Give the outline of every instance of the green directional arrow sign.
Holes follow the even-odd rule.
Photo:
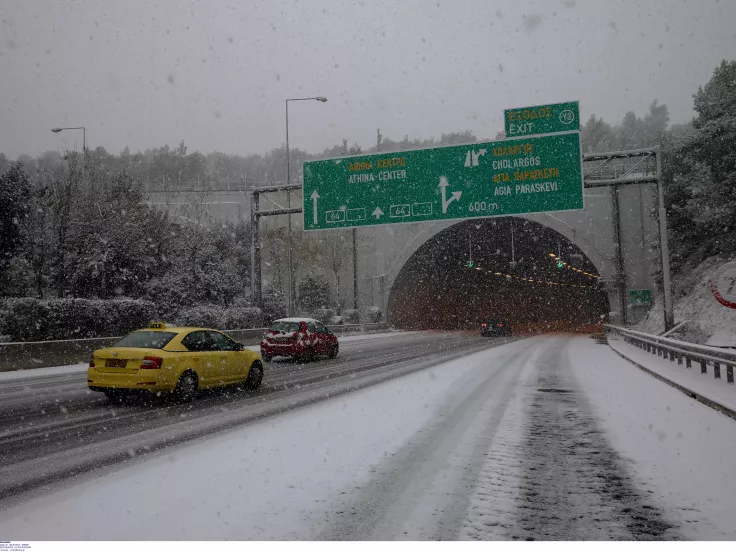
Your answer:
[[[373,225],[473,218],[539,212],[583,209],[582,163],[579,131],[543,136],[537,136],[520,139],[389,153],[304,162],[304,229],[309,230],[356,227]]]
[[[504,110],[505,132],[508,139],[520,136],[545,134],[575,130],[580,130],[579,108],[578,101],[512,109]]]

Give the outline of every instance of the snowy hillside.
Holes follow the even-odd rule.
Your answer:
[[[721,265],[734,259],[719,257],[711,257],[702,263],[688,274],[681,277],[675,284],[674,294],[675,298],[675,322],[679,323],[687,319],[691,322],[675,333],[674,337],[701,344],[720,346],[736,346],[736,309],[730,309],[718,303],[712,294],[710,285],[712,275]],[[637,328],[647,332],[660,333],[664,329],[662,309],[655,306]]]

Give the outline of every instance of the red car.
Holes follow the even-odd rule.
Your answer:
[[[276,356],[292,357],[307,361],[317,356],[325,355],[332,359],[336,357],[339,351],[339,345],[337,336],[320,322],[309,318],[285,318],[274,321],[262,340],[260,344],[261,355],[264,361],[269,362]]]

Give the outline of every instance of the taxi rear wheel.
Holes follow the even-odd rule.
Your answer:
[[[181,375],[176,385],[174,392],[174,397],[178,402],[187,403],[193,401],[196,395],[198,384],[198,379],[196,373],[190,370],[188,370]]]
[[[261,384],[263,376],[263,366],[260,361],[254,361],[250,369],[244,385],[247,390],[255,390],[259,388]]]

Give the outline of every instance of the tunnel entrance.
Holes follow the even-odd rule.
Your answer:
[[[608,296],[599,283],[597,269],[581,250],[561,234],[536,222],[512,217],[460,222],[439,233],[420,247],[405,264],[391,289],[388,306],[388,320],[395,328],[410,329],[477,330],[483,321],[492,318],[507,321],[517,334],[554,331],[590,331],[600,322],[601,316],[609,312]]]

